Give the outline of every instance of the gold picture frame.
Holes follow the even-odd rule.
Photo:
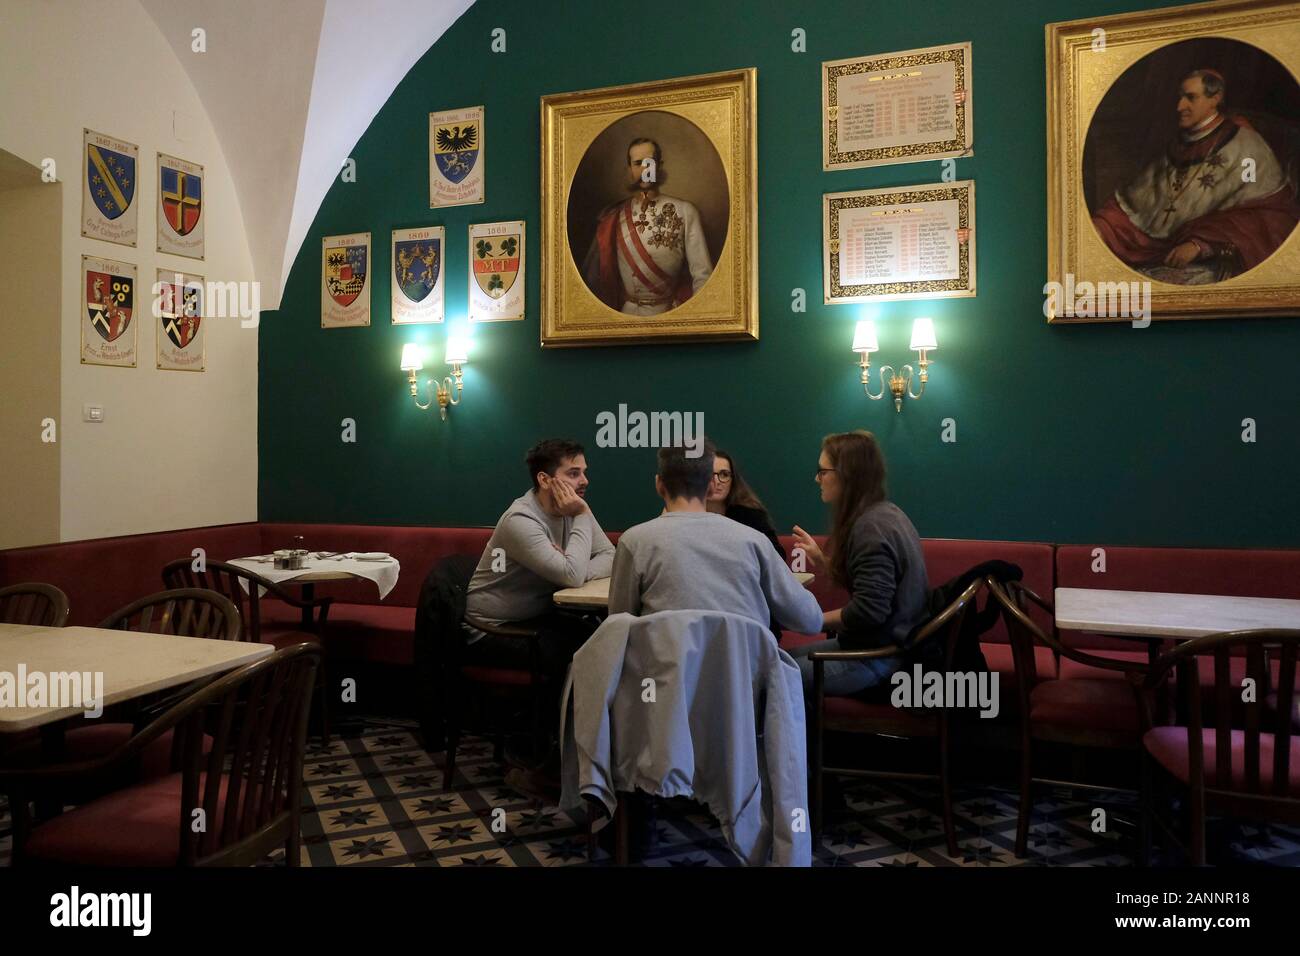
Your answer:
[[[746,69],[548,96],[541,98],[541,346],[562,347],[758,339],[756,69]],[[662,192],[638,192],[630,141],[645,140],[645,175]],[[639,207],[635,227],[630,208]]]
[[[1285,230],[1300,189],[1300,150],[1293,149],[1300,127],[1284,113],[1272,115],[1259,89],[1286,99],[1300,95],[1289,86],[1300,76],[1300,3],[1271,0],[1225,0],[1046,25],[1048,282],[1058,290],[1085,286],[1101,303],[1105,286],[1149,294],[1149,320],[1294,315],[1300,308],[1300,226]],[[1226,195],[1246,145],[1261,165],[1249,175],[1282,177],[1259,184],[1249,203]],[[1050,323],[1129,321],[1132,315],[1067,310],[1050,296],[1043,310]],[[1170,89],[1168,103],[1125,99],[1141,80],[1147,89]],[[1255,233],[1250,224],[1267,209],[1268,226]],[[1202,107],[1186,106],[1188,96],[1201,96]],[[1194,109],[1209,109],[1202,120]]]

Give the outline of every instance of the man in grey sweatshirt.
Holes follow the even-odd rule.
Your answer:
[[[764,535],[724,515],[707,512],[705,502],[714,467],[714,446],[706,443],[702,456],[688,459],[683,448],[664,448],[659,451],[656,489],[665,502],[665,514],[625,531],[615,552],[609,595],[609,613],[649,614],[667,610],[712,610],[740,614],[767,625],[773,616],[784,627],[804,633],[819,633],[823,614],[815,597],[798,582]]]
[[[552,596],[559,589],[579,586],[592,579],[609,576],[615,549],[593,516],[584,498],[588,485],[584,448],[576,442],[551,438],[536,445],[528,452],[527,461],[534,488],[513,502],[499,520],[472,577],[467,594],[467,617],[492,625],[546,618],[554,612]],[[528,668],[528,641],[494,636],[469,627],[464,662],[490,666]],[[554,618],[544,628],[540,644],[544,666],[558,667],[560,675],[576,644],[561,636],[568,628]]]

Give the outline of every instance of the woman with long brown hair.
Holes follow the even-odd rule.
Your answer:
[[[767,509],[741,474],[738,463],[730,453],[720,450],[715,450],[713,478],[709,486],[706,504],[707,511],[722,514],[767,536],[784,561],[786,555]]]
[[[926,615],[928,580],[919,537],[911,521],[887,496],[885,461],[877,439],[869,432],[861,430],[829,435],[823,441],[816,477],[823,501],[831,506],[831,529],[825,551],[800,527],[793,528],[797,548],[801,548],[821,573],[829,574],[832,582],[849,592],[849,601],[841,608],[824,612],[823,627],[832,639],[796,648],[792,653],[802,670],[806,688],[811,685],[813,668],[806,655],[815,651],[858,650],[902,643]],[[826,695],[848,696],[884,682],[902,663],[898,657],[854,661],[827,661],[824,665]]]

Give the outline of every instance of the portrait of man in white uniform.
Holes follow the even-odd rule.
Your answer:
[[[726,235],[727,189],[722,164],[703,133],[679,117],[656,112],[636,114],[615,125],[589,150],[575,176],[570,205],[570,243],[575,262],[589,290],[606,306],[627,316],[645,317],[666,314],[696,296],[712,275]]]

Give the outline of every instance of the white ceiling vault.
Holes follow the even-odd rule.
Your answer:
[[[471,4],[473,0],[138,0],[169,43],[193,83],[221,145],[236,188],[264,310],[277,308],[292,263],[321,202],[356,142],[409,69]],[[194,28],[205,30],[206,52],[192,50]]]

